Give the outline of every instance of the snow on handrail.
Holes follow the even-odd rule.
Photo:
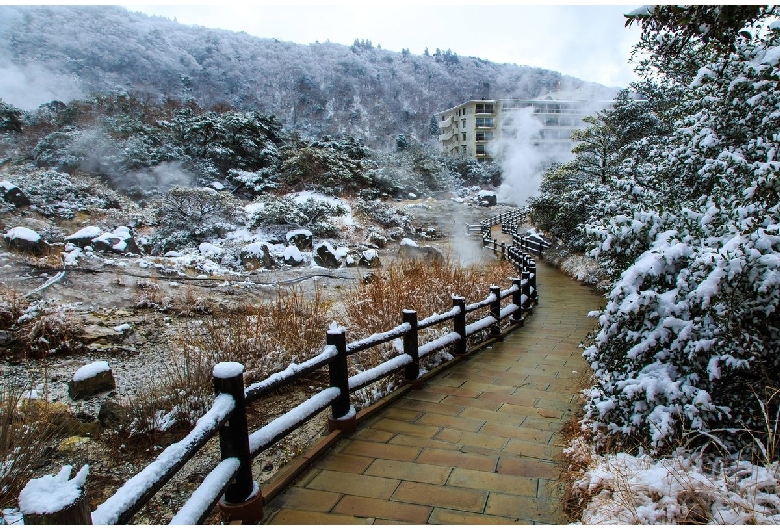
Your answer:
[[[381,344],[402,336],[407,332],[411,330],[411,325],[407,323],[403,323],[385,332],[375,333],[370,336],[348,344],[346,347],[348,355],[367,349],[367,348]]]
[[[492,316],[487,316],[473,323],[466,326],[466,335],[469,336],[474,333],[490,326],[497,322],[496,318]]]
[[[483,300],[472,304],[466,305],[466,313],[471,312],[480,308],[489,306],[493,302],[496,300],[495,294],[491,293]]]
[[[221,394],[216,397],[212,406],[197,422],[192,431],[182,440],[169,446],[151,463],[121,486],[115,493],[92,512],[93,524],[100,525],[117,524],[126,520],[168,480],[171,474],[179,470],[199,448],[207,442],[227,420],[236,405],[233,397],[227,394]]]
[[[454,306],[448,311],[444,313],[440,314],[435,314],[428,317],[418,322],[418,329],[423,329],[446,321],[454,317],[459,314],[461,310],[459,306]]]
[[[455,343],[462,339],[458,332],[450,332],[448,334],[419,346],[418,351],[418,356],[421,358],[433,352]]]
[[[240,467],[240,460],[234,456],[221,461],[204,479],[198,488],[194,491],[186,502],[169,523],[171,525],[198,525],[216,503]]]
[[[501,299],[502,299],[520,290],[520,288],[515,284],[514,284],[509,288],[500,292]]]
[[[245,392],[247,401],[251,402],[260,397],[265,393],[284,384],[295,377],[319,368],[325,365],[337,355],[337,350],[335,346],[331,345],[327,345],[320,354],[299,364],[292,363],[284,370],[273,374],[264,380],[246,387]]]
[[[515,313],[519,308],[520,307],[514,304],[508,304],[507,306],[501,309],[500,314],[500,318],[502,319]]]
[[[336,387],[330,387],[321,391],[281,416],[273,420],[263,427],[250,434],[249,439],[250,453],[254,459],[258,453],[288,434],[298,426],[329,406],[340,394],[340,389]]]
[[[349,387],[350,391],[359,389],[412,362],[412,357],[407,354],[401,354],[371,369],[361,372],[349,378]]]

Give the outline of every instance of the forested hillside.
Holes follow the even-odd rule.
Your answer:
[[[111,6],[1,6],[0,11],[0,72],[5,81],[0,81],[0,97],[16,106],[31,109],[52,99],[83,98],[98,93],[127,93],[158,100],[170,97],[193,101],[204,107],[218,106],[274,114],[284,126],[312,135],[345,133],[361,138],[371,147],[389,147],[400,132],[421,141],[429,139],[431,114],[473,98],[535,97],[561,88],[576,88],[584,82],[544,69],[489,62],[478,58],[458,56],[455,50],[438,50],[432,41],[429,56],[384,50],[368,40],[356,41],[353,47],[330,43],[299,44],[255,37],[247,34],[179,24],[164,18],[152,17]]]

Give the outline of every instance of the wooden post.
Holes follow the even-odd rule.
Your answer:
[[[49,475],[45,477],[31,479],[21,492],[19,504],[22,511],[25,525],[92,525],[91,513],[86,491],[86,478],[87,469],[83,468],[74,478],[70,478],[71,470],[70,466],[63,466],[62,471],[55,476]],[[25,496],[39,500],[40,493],[36,491],[36,486],[47,479],[61,482],[62,488],[66,491],[70,488],[76,489],[78,495],[73,501],[66,505],[62,505],[63,501],[56,499],[52,501],[57,507],[49,505],[47,508],[56,510],[50,513],[36,513],[37,508],[24,506],[22,498]]]
[[[454,355],[465,355],[467,350],[466,323],[466,309],[465,298],[453,295],[452,298],[453,307],[460,307],[460,312],[454,316],[453,322],[454,332],[459,334],[461,338],[455,343],[454,350]]]
[[[243,375],[244,367],[238,363],[219,363],[214,370],[213,382],[216,394],[229,394],[234,398],[235,407],[227,423],[220,429],[219,433],[221,460],[236,457],[240,462],[240,466],[232,482],[225,492],[224,502],[230,504],[240,504],[246,502],[252,493],[254,486],[251,467],[252,462],[249,445],[249,435],[247,423],[245,393]]]
[[[517,289],[513,294],[512,299],[512,303],[517,306],[516,310],[511,316],[511,321],[524,327],[524,319],[522,307],[522,300],[523,296],[522,289],[522,278],[512,278],[512,283]]]
[[[531,296],[534,302],[538,304],[539,298],[537,284],[536,267],[535,260],[529,260],[529,266],[531,289]]]
[[[419,350],[418,327],[418,321],[417,312],[413,310],[405,310],[402,311],[403,322],[409,324],[411,329],[404,334],[403,339],[403,345],[404,353],[410,355],[412,359],[411,363],[406,365],[404,372],[406,381],[412,383],[416,381],[419,376]]]
[[[507,243],[503,242],[501,244],[501,260],[505,260],[506,258],[506,244]]]
[[[330,432],[339,429],[346,433],[350,433],[356,431],[356,416],[344,419],[349,413],[351,409],[350,400],[349,382],[345,330],[341,328],[327,331],[326,344],[336,346],[338,356],[329,363],[329,376],[330,386],[339,388],[340,394],[331,406],[331,416],[328,421]]]
[[[524,313],[527,314],[532,314],[533,312],[531,304],[532,303],[531,294],[530,271],[524,270],[522,273],[522,302],[521,306]]]
[[[82,495],[72,504],[60,511],[54,513],[40,514],[24,514],[24,525],[92,525],[90,507],[86,496],[82,491]]]
[[[490,291],[494,296],[494,301],[490,305],[490,314],[496,319],[496,323],[491,326],[490,337],[496,338],[500,341],[504,341],[501,332],[500,317],[501,307],[501,291],[500,286],[490,286]]]

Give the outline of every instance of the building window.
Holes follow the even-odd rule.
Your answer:
[[[466,125],[466,119],[462,119],[461,122],[462,120],[462,127],[464,127],[465,129]]]
[[[479,131],[477,132],[476,133],[476,141],[489,141],[493,140],[493,132],[491,131]]]
[[[462,141],[466,141],[466,133],[464,132],[460,134],[462,134]]]
[[[494,122],[493,118],[476,118],[476,126],[479,127],[492,127],[494,126]]]
[[[492,114],[494,111],[494,105],[491,103],[477,103],[476,106],[476,113],[481,114],[479,113],[483,113]]]
[[[486,153],[486,146],[482,144],[476,146],[476,154],[479,155],[485,155]]]
[[[465,153],[467,149],[467,146],[463,145],[465,146],[461,146],[462,153],[463,152]]]

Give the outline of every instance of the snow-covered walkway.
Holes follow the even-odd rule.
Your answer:
[[[526,326],[509,335],[505,340],[464,360],[427,382],[422,389],[412,390],[377,415],[360,424],[357,432],[340,440],[327,455],[313,463],[312,468],[265,506],[266,524],[333,524],[401,522],[427,524],[563,523],[557,484],[561,456],[560,429],[576,409],[579,390],[584,386],[587,368],[578,345],[595,324],[586,313],[600,307],[601,300],[591,289],[582,286],[551,267],[537,261],[540,304],[526,320]]]

